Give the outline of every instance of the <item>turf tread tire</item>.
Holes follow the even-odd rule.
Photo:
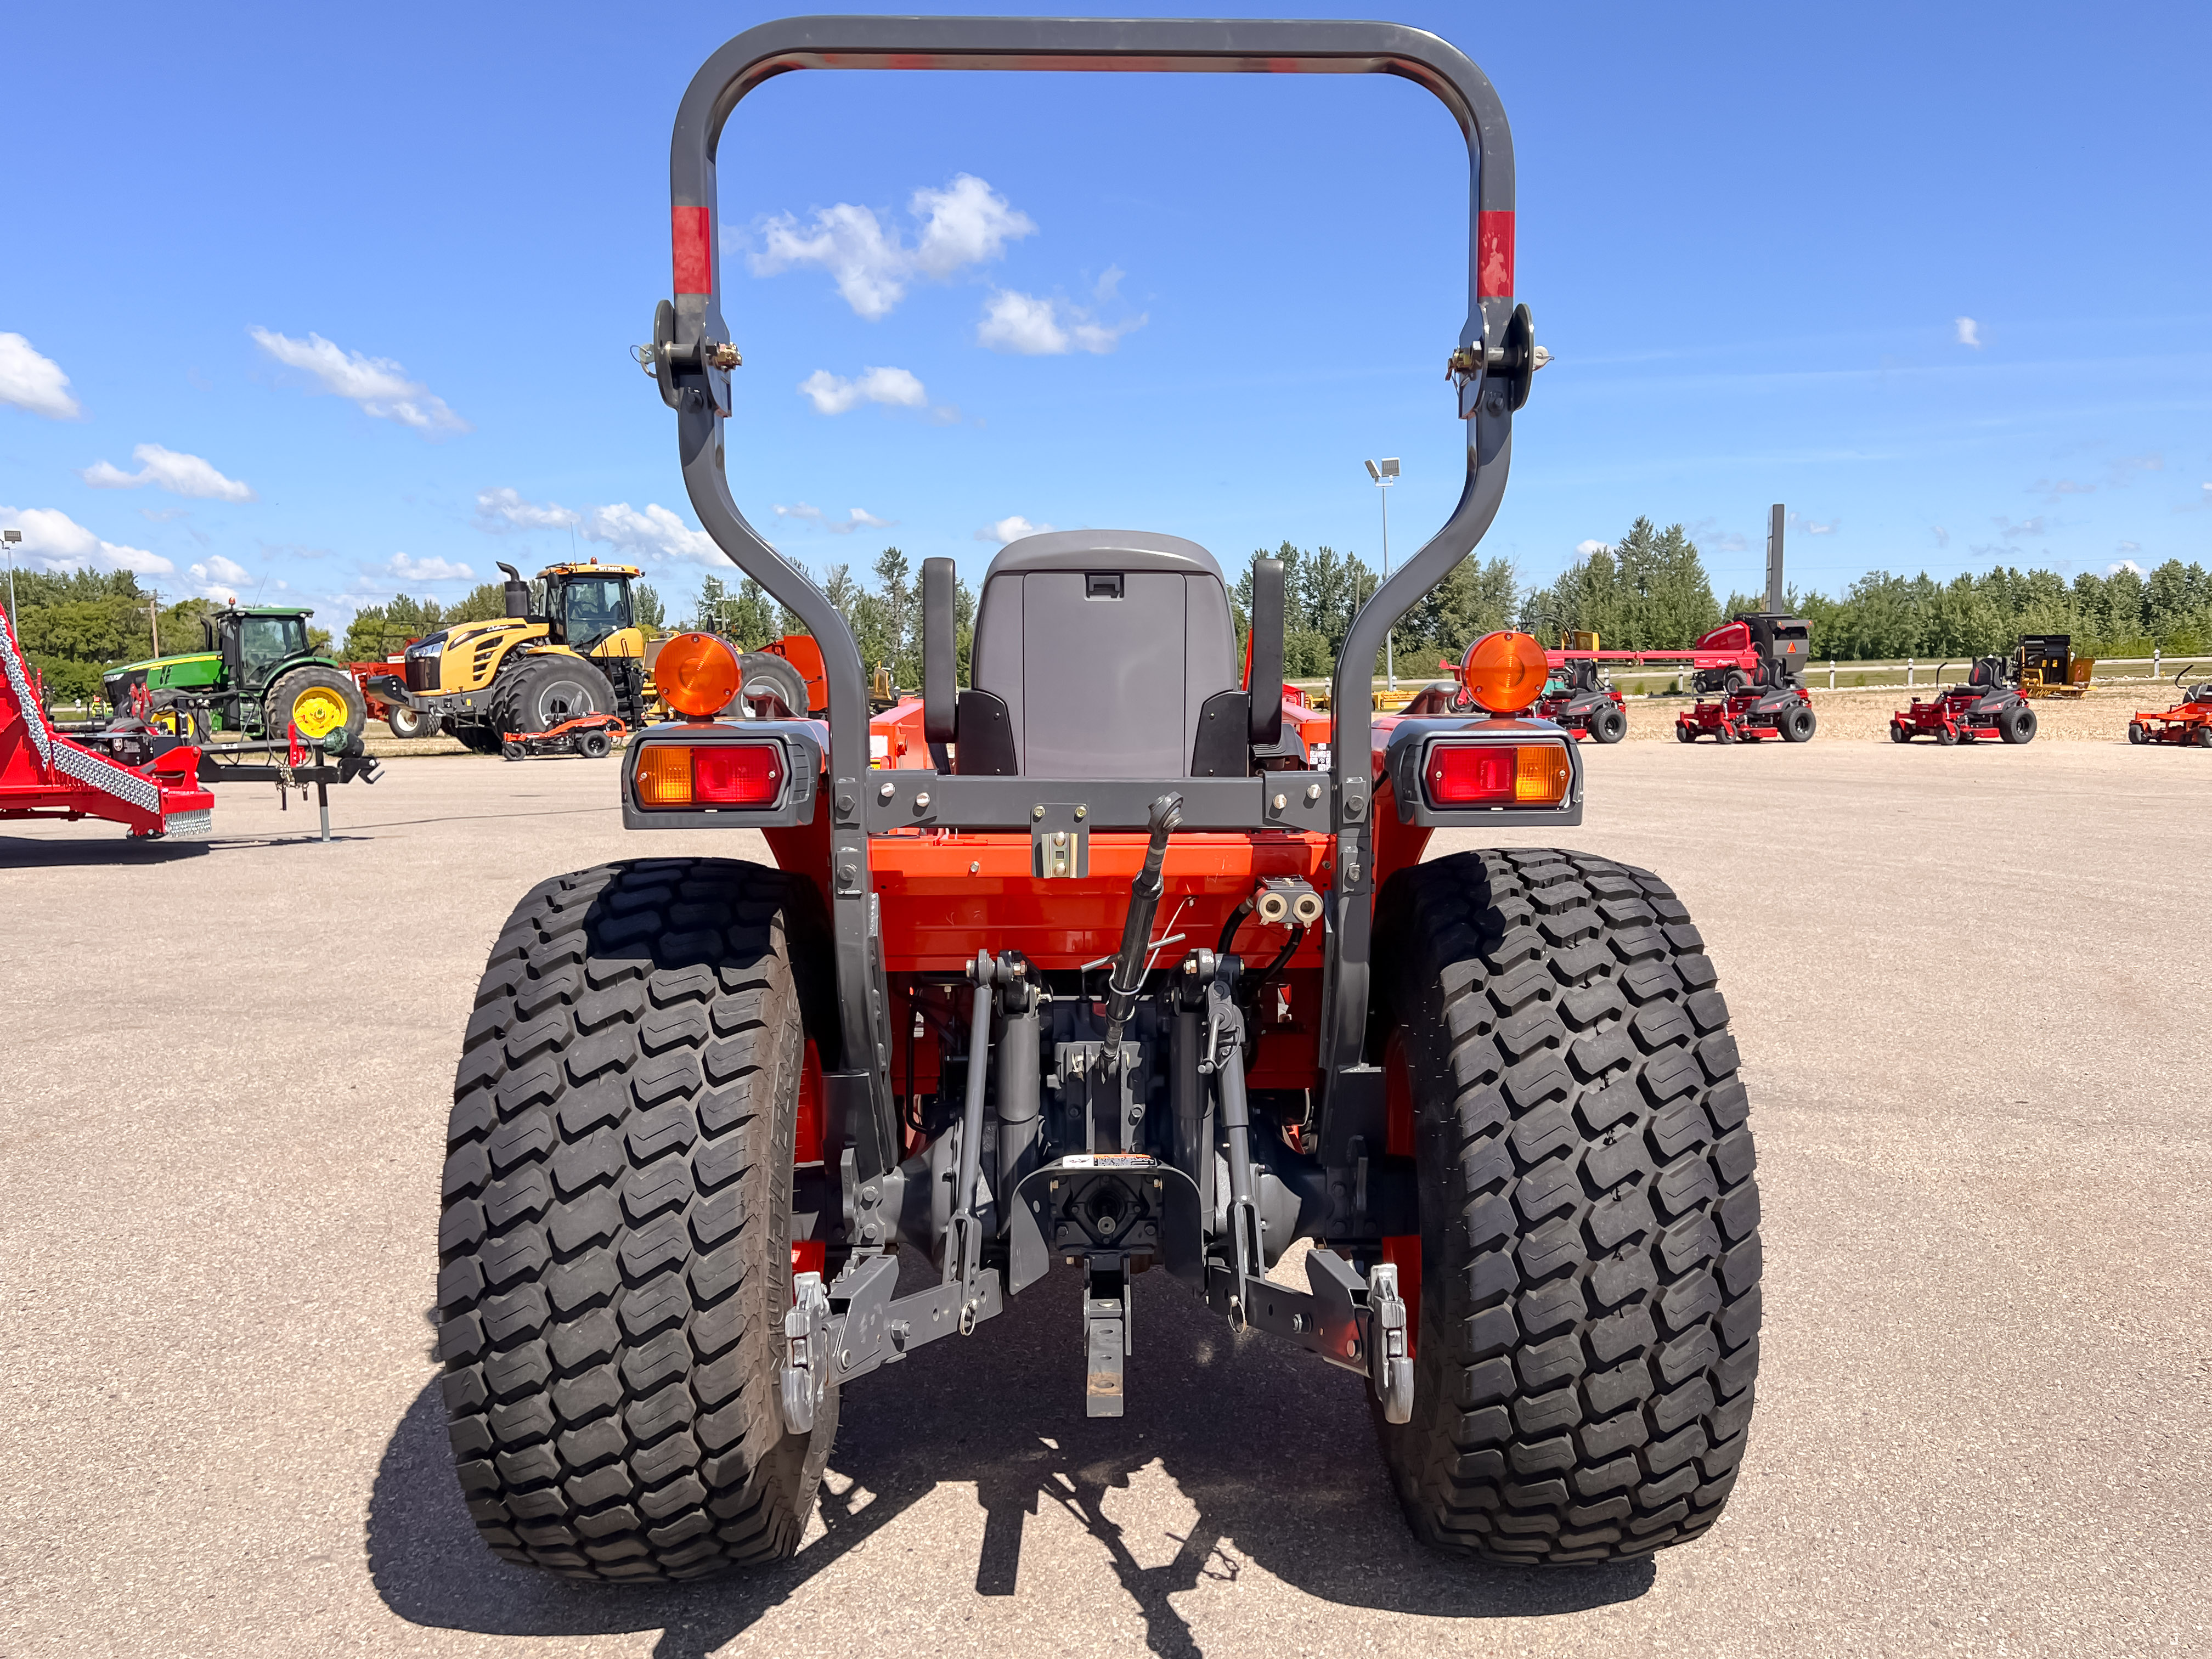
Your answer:
[[[1419,1170],[1423,1242],[1414,1415],[1403,1426],[1376,1420],[1384,1455],[1413,1530],[1431,1547],[1498,1562],[1577,1565],[1638,1557],[1704,1534],[1722,1514],[1747,1445],[1757,1362],[1761,1259],[1753,1151],[1726,1009],[1698,933],[1672,890],[1651,873],[1577,853],[1490,851],[1455,854],[1396,874],[1379,896],[1376,961],[1393,965],[1380,1012],[1408,1074]]]
[[[793,955],[811,948],[791,913],[801,900],[780,872],[727,860],[667,859],[608,865],[544,882],[520,902],[493,947],[465,1042],[450,1121],[441,1240],[441,1344],[450,1436],[464,1496],[488,1545],[504,1559],[581,1580],[671,1580],[787,1558],[797,1547],[836,1427],[836,1396],[823,1401],[810,1436],[786,1434],[777,1399],[790,1272],[790,1177],[805,1036]]]

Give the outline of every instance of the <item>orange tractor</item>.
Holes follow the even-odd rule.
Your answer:
[[[1582,818],[1579,750],[1559,726],[1525,715],[1547,680],[1544,650],[1525,634],[1486,635],[1462,667],[1470,708],[1375,719],[1369,677],[1389,628],[1476,547],[1503,500],[1513,427],[1539,362],[1528,311],[1514,299],[1512,141],[1492,83],[1456,49],[1423,31],[1377,22],[810,17],[760,25],[714,53],[683,99],[672,155],[674,289],[640,354],[674,416],[685,484],[706,537],[805,623],[821,650],[824,714],[752,690],[732,648],[707,635],[670,641],[654,678],[677,718],[639,731],[622,760],[621,807],[641,856],[549,878],[524,896],[495,944],[465,1036],[447,1136],[439,1296],[445,1403],[461,1488],[483,1540],[503,1559],[583,1579],[655,1582],[778,1560],[798,1548],[851,1383],[940,1341],[984,1344],[1012,1297],[1059,1292],[1080,1304],[1083,1387],[1071,1415],[1118,1419],[1188,1373],[1139,1374],[1132,1284],[1155,1269],[1222,1319],[1358,1376],[1412,1529],[1457,1555],[1533,1565],[1630,1559],[1702,1535],[1723,1513],[1746,1446],[1759,1349],[1760,1243],[1747,1101],[1714,965],[1684,905],[1656,875],[1559,845]],[[1009,70],[1397,74],[1437,94],[1464,131],[1476,186],[1466,319],[1447,357],[1468,471],[1451,518],[1367,600],[1340,652],[1330,723],[1284,687],[1283,567],[1259,559],[1242,650],[1223,568],[1193,541],[1147,531],[1045,532],[1005,546],[979,589],[969,685],[957,684],[951,561],[922,567],[922,693],[873,716],[860,648],[832,604],[740,515],[723,465],[743,455],[714,225],[716,145],[748,91],[792,70]],[[699,856],[700,835],[758,831],[770,861]],[[1304,1287],[1268,1276],[1304,1241]]]

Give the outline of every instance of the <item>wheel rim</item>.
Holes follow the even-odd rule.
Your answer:
[[[289,722],[304,736],[319,739],[345,724],[347,711],[345,701],[339,693],[327,687],[315,686],[304,690],[292,703],[289,716]]]
[[[562,679],[550,682],[541,690],[536,701],[538,729],[544,730],[583,715],[600,712],[588,689],[579,681]]]

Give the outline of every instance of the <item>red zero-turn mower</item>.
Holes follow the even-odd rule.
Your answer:
[[[2009,745],[2032,742],[2038,726],[2037,713],[2018,690],[2016,659],[2007,656],[1984,656],[1972,661],[1966,683],[1950,685],[1932,700],[1914,699],[1909,708],[1893,714],[1889,730],[1892,741],[1903,744],[1920,736],[1932,736],[1938,744],[1948,746],[1993,737]]]
[[[1700,637],[1692,649],[1698,654],[1735,653],[1740,659],[1723,666],[1697,669],[1692,680],[1699,701],[1677,716],[1677,739],[1686,744],[1709,734],[1720,743],[1757,742],[1771,732],[1795,744],[1814,737],[1818,720],[1801,676],[1809,651],[1809,623],[1775,611],[1745,614]]]
[[[684,96],[672,144],[674,288],[641,354],[674,415],[685,484],[705,533],[821,645],[828,717],[716,718],[742,684],[735,653],[706,635],[666,645],[655,678],[679,719],[639,731],[621,763],[622,809],[641,855],[541,882],[499,934],[468,1024],[450,1121],[440,1248],[444,1393],[462,1488],[483,1538],[501,1557],[583,1579],[668,1580],[789,1556],[807,1525],[848,1384],[931,1345],[979,1468],[1032,1431],[1000,1419],[1012,1389],[1024,1423],[1053,1408],[991,1324],[1024,1291],[1079,1299],[1085,1382],[1066,1412],[1114,1419],[1172,1384],[1137,1375],[1132,1281],[1156,1267],[1226,1322],[1360,1377],[1395,1489],[1417,1534],[1443,1550],[1509,1563],[1588,1563],[1638,1557],[1704,1534],[1723,1511],[1746,1446],[1759,1342],[1760,1245],[1746,1097],[1714,966],[1681,902],[1651,872],[1547,845],[1581,821],[1580,751],[1554,725],[1525,716],[1547,678],[1542,647],[1524,634],[1486,635],[1462,667],[1469,711],[1375,719],[1369,677],[1389,629],[1475,548],[1502,501],[1514,424],[1539,362],[1528,309],[1514,301],[1511,137],[1492,83],[1457,50],[1423,31],[1372,22],[812,17],[759,26],[716,52]],[[791,70],[1001,70],[1398,74],[1438,96],[1465,133],[1476,187],[1467,319],[1448,356],[1468,471],[1453,515],[1359,611],[1339,654],[1328,769],[1283,679],[1283,567],[1254,562],[1249,666],[1241,661],[1224,573],[1204,548],[1168,533],[1103,530],[1032,534],[997,554],[978,591],[969,686],[957,686],[952,561],[923,564],[921,743],[870,748],[908,718],[896,706],[872,722],[861,652],[836,609],[741,517],[724,471],[738,356],[720,303],[714,155],[724,134],[774,145],[732,114],[753,87]],[[878,1383],[866,1403],[918,1436],[951,1419]],[[774,863],[689,852],[712,830],[760,832]],[[1266,1276],[1297,1241],[1310,1241],[1301,1289]],[[1137,1438],[1104,1423],[1084,1442],[1099,1456]],[[1424,861],[1440,829],[1468,849]],[[1226,1411],[1208,1432],[1233,1439],[1250,1425]],[[1300,1478],[1257,1449],[1270,1480]]]
[[[1617,744],[1626,735],[1628,723],[1623,697],[1601,673],[1598,663],[1588,658],[1569,658],[1559,653],[1547,653],[1551,677],[1531,713],[1560,726],[1578,740],[1586,737],[1601,744]]]

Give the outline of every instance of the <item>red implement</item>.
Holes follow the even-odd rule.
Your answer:
[[[99,818],[124,824],[132,838],[202,838],[210,832],[213,798],[198,781],[199,750],[131,720],[118,722],[83,740],[56,730],[42,706],[34,674],[18,647],[10,618],[0,611],[0,818]]]

